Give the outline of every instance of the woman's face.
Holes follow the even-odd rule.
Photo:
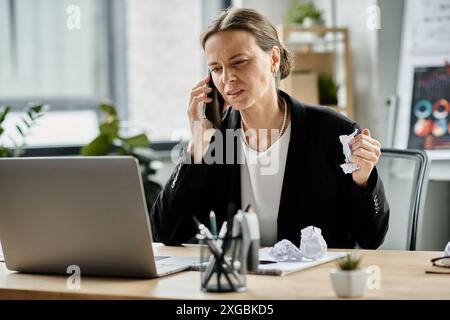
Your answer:
[[[230,30],[217,33],[208,38],[205,44],[205,53],[209,68],[215,85],[227,103],[237,110],[244,110],[256,104],[263,104],[271,98],[272,92],[275,92],[275,83],[272,73],[272,69],[278,70],[279,60],[279,48],[275,47],[269,52],[265,52],[257,45],[255,37],[251,33],[240,30]]]

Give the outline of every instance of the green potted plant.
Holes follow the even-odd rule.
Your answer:
[[[44,115],[48,109],[48,105],[44,105],[35,103],[31,103],[26,107],[24,112],[14,126],[16,131],[15,134],[9,133],[6,132],[3,124],[7,116],[11,112],[11,107],[7,106],[0,106],[0,157],[19,157],[24,153],[24,149],[26,145],[26,138],[30,132],[32,127],[36,124],[38,119]],[[9,141],[12,147],[7,147],[6,141]]]
[[[313,3],[302,3],[298,4],[294,4],[288,11],[286,15],[285,19],[288,25],[294,26],[298,26],[302,28],[323,27],[325,24],[322,11],[318,10]],[[325,37],[325,32],[319,31],[306,31],[302,30],[304,31],[291,32],[289,36],[288,42],[293,44],[296,43],[310,43],[316,41],[320,38]]]
[[[323,12],[317,9],[313,3],[307,3],[305,4],[296,4],[291,7],[287,14],[286,19],[288,24],[300,25],[306,28],[314,26],[324,26]]]
[[[356,256],[354,253],[348,253],[345,257],[338,260],[338,269],[334,269],[330,270],[330,275],[333,287],[337,296],[345,298],[354,298],[363,296],[367,286],[367,281],[370,274],[368,270],[360,267],[361,257]]]
[[[88,144],[81,149],[81,155],[88,156],[98,156],[111,154],[122,155],[130,155],[136,157],[140,164],[143,184],[148,210],[151,208],[162,188],[157,182],[154,181],[149,177],[156,172],[151,166],[152,159],[150,149],[150,140],[144,132],[135,135],[129,136],[122,135],[121,131],[124,127],[124,122],[120,120],[118,114],[114,105],[107,103],[101,103],[99,107],[104,119],[99,123],[99,135]]]
[[[338,96],[338,91],[339,87],[336,83],[331,75],[325,74],[320,74],[318,79],[319,101],[321,105],[337,105],[338,101],[337,94]]]

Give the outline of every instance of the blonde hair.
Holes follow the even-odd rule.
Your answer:
[[[233,9],[228,9],[215,18],[210,24],[201,36],[201,44],[204,50],[205,48],[205,44],[209,37],[220,32],[230,30],[241,30],[249,32],[254,36],[259,47],[264,51],[268,52],[275,46],[279,47],[280,51],[280,65],[278,73],[280,79],[284,79],[290,74],[293,64],[293,54],[286,49],[280,42],[276,28],[273,25],[266,17],[255,10],[246,8],[235,8]]]

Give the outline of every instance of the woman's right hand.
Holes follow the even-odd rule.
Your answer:
[[[191,92],[188,110],[188,112],[191,134],[192,135],[187,150],[191,156],[194,156],[195,162],[200,162],[205,154],[210,142],[213,132],[215,131],[210,121],[204,118],[204,104],[212,101],[212,99],[207,97],[207,94],[213,90],[209,87],[207,85],[210,79],[210,74],[195,85]]]

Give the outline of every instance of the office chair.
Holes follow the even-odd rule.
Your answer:
[[[423,212],[428,182],[429,167],[430,162],[425,152],[421,150],[414,150],[386,149],[382,148],[380,160],[377,166],[378,173],[384,183],[385,191],[390,207],[389,229],[386,235],[385,241],[379,249],[416,250],[416,245],[417,235],[421,230],[423,218]]]

